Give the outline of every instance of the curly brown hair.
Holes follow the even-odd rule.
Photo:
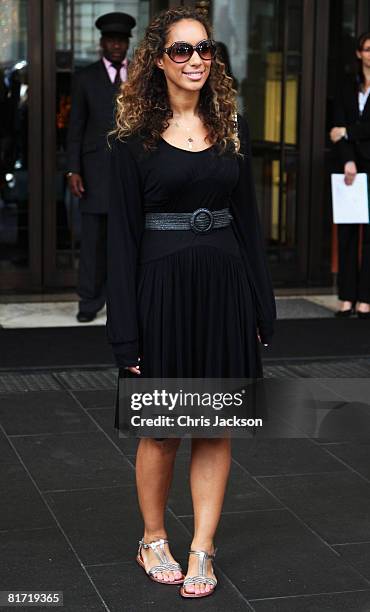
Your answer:
[[[188,7],[179,7],[163,11],[153,18],[146,30],[144,38],[135,52],[133,61],[130,63],[127,81],[123,83],[116,99],[115,128],[111,133],[121,140],[135,133],[142,137],[145,151],[155,149],[162,133],[169,125],[168,120],[174,116],[170,105],[165,77],[162,70],[157,67],[154,60],[162,56],[171,26],[182,19],[190,19],[198,21],[204,26],[208,37],[212,39],[212,29],[207,19],[195,9]],[[209,76],[200,92],[198,113],[208,130],[207,140],[222,153],[231,146],[231,151],[238,153],[241,145],[237,133],[237,113],[236,90],[232,88],[233,80],[225,73],[225,65],[217,56],[212,62]]]

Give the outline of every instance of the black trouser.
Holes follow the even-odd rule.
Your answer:
[[[359,249],[359,224],[338,224],[338,231],[339,260],[338,279],[338,296],[340,300],[353,302],[357,301],[370,303],[370,224],[363,225],[362,251],[361,264],[359,265],[358,249]]]
[[[79,305],[80,311],[91,313],[96,312],[104,306],[106,298],[106,287],[107,265],[106,251],[107,233],[107,214],[94,214],[82,212],[81,217],[81,242],[78,285],[77,292],[80,298]]]

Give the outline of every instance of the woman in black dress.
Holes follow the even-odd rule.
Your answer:
[[[275,304],[259,223],[251,167],[248,125],[236,112],[235,92],[221,62],[217,59],[208,22],[194,10],[185,7],[166,11],[152,21],[131,65],[128,81],[123,85],[117,100],[116,128],[112,154],[112,184],[108,226],[108,334],[118,365],[130,374],[149,378],[260,377],[262,372],[258,343],[269,344],[273,331]],[[230,438],[192,439],[190,482],[194,513],[194,531],[186,580],[179,591],[184,598],[211,595],[216,584],[211,562],[215,552],[213,540],[220,516],[230,465]],[[142,438],[139,443],[136,462],[138,497],[144,521],[144,534],[139,546],[137,561],[154,581],[180,585],[185,577],[170,553],[164,521],[164,514],[179,439]],[[164,213],[178,213],[186,226],[159,229],[156,224]],[[214,227],[208,227],[213,216]]]
[[[356,55],[359,63],[359,70],[357,76],[347,76],[341,81],[334,108],[334,118],[335,126],[331,129],[330,136],[342,164],[346,184],[351,185],[356,177],[357,172],[364,172],[370,175],[370,32],[362,34],[358,39]],[[355,303],[358,317],[362,319],[370,319],[370,224],[363,225],[362,240],[361,265],[358,261],[359,233],[359,224],[339,224],[338,229],[339,257],[338,284],[338,295],[341,305],[335,316],[348,317],[355,311]]]

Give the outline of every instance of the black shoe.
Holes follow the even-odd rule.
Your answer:
[[[90,322],[96,318],[96,312],[87,312],[79,311],[76,317],[79,323],[85,323]]]
[[[349,308],[351,309],[342,310],[338,310],[335,314],[334,316],[340,318],[347,318],[354,314],[354,312],[353,308]]]
[[[359,319],[370,320],[370,312],[365,312],[357,311],[356,313]]]

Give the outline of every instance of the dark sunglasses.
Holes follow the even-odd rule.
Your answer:
[[[195,47],[189,43],[181,41],[174,42],[171,46],[163,49],[162,51],[167,54],[171,60],[177,63],[184,63],[190,60],[195,50],[203,60],[211,60],[215,57],[217,48],[215,42],[210,39],[200,41]]]

